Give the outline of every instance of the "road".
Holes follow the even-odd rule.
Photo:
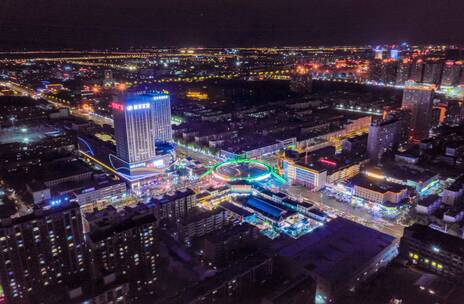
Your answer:
[[[368,213],[366,209],[360,208],[354,208],[347,204],[341,203],[334,199],[327,196],[320,192],[311,192],[307,189],[301,186],[291,186],[288,191],[291,196],[296,199],[305,199],[315,204],[319,208],[325,211],[328,211],[337,215],[348,219],[398,238],[402,237],[404,227],[399,224],[388,221],[382,218],[376,217]]]
[[[92,121],[96,124],[101,125],[106,124],[113,125],[113,119],[106,117],[93,113],[88,113],[82,110],[74,108],[61,102],[58,98],[41,93],[38,93],[33,90],[29,88],[16,83],[8,82],[0,82],[0,85],[6,86],[10,89],[20,93],[22,95],[31,97],[35,99],[43,99],[45,100],[56,108],[67,108],[72,115],[83,119]]]

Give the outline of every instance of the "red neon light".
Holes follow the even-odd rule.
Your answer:
[[[328,165],[335,166],[338,164],[336,162],[325,159],[320,159],[320,163],[321,162]]]
[[[121,104],[114,102],[113,101],[110,105],[111,108],[115,110],[122,111],[124,110],[124,106]]]

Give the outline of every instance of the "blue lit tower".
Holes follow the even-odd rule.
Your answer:
[[[136,92],[137,93],[128,93],[122,97],[122,101],[112,103],[115,133],[117,155],[120,159],[129,164],[129,168],[150,167],[150,163],[156,159],[156,150],[155,145],[156,141],[172,141],[170,99],[168,94],[158,93]]]

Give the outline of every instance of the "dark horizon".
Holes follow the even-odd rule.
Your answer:
[[[242,0],[230,1],[190,0],[153,1],[143,0],[124,1],[120,0],[106,1],[85,0],[75,1],[36,0],[32,3],[26,0],[3,0],[0,6],[0,49],[35,48],[77,48],[165,46],[182,47],[241,47],[319,45],[369,45],[397,43],[405,41],[414,44],[464,44],[464,36],[461,31],[464,27],[464,2],[453,0],[446,1],[414,0],[405,2],[394,0],[383,3],[367,0],[342,1],[338,0],[317,1],[311,0],[295,0],[290,4],[285,1],[267,0],[246,1]]]

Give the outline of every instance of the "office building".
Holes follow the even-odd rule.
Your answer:
[[[409,261],[412,265],[425,270],[445,277],[454,278],[458,278],[464,276],[464,240],[460,238],[450,235],[420,224],[415,224],[405,228],[403,236],[400,243],[400,257],[405,260]]]
[[[432,113],[434,89],[430,86],[416,84],[412,82],[408,82],[404,88],[402,104],[402,108],[411,111],[411,117],[409,127],[409,132],[411,140],[420,140],[428,138],[432,120]]]
[[[23,303],[56,302],[60,297],[64,297],[66,292],[64,286],[81,278],[86,277],[87,267],[84,257],[84,239],[82,225],[81,212],[78,204],[67,197],[62,197],[46,201],[36,207],[32,214],[0,220],[0,280],[7,303]],[[48,300],[43,297],[46,296],[57,298]]]
[[[150,169],[163,166],[163,161],[156,158],[156,149],[155,144],[158,140],[163,142],[172,140],[170,100],[169,95],[158,93],[135,92],[126,94],[120,102],[112,102],[114,122],[117,153],[118,158],[123,161],[126,165],[128,175],[142,175],[151,171]]]
[[[370,160],[376,162],[380,161],[384,153],[390,152],[394,152],[397,148],[400,142],[401,136],[401,129],[402,125],[401,121],[396,119],[391,120],[376,122],[372,123],[369,129],[368,136],[367,149]]]

